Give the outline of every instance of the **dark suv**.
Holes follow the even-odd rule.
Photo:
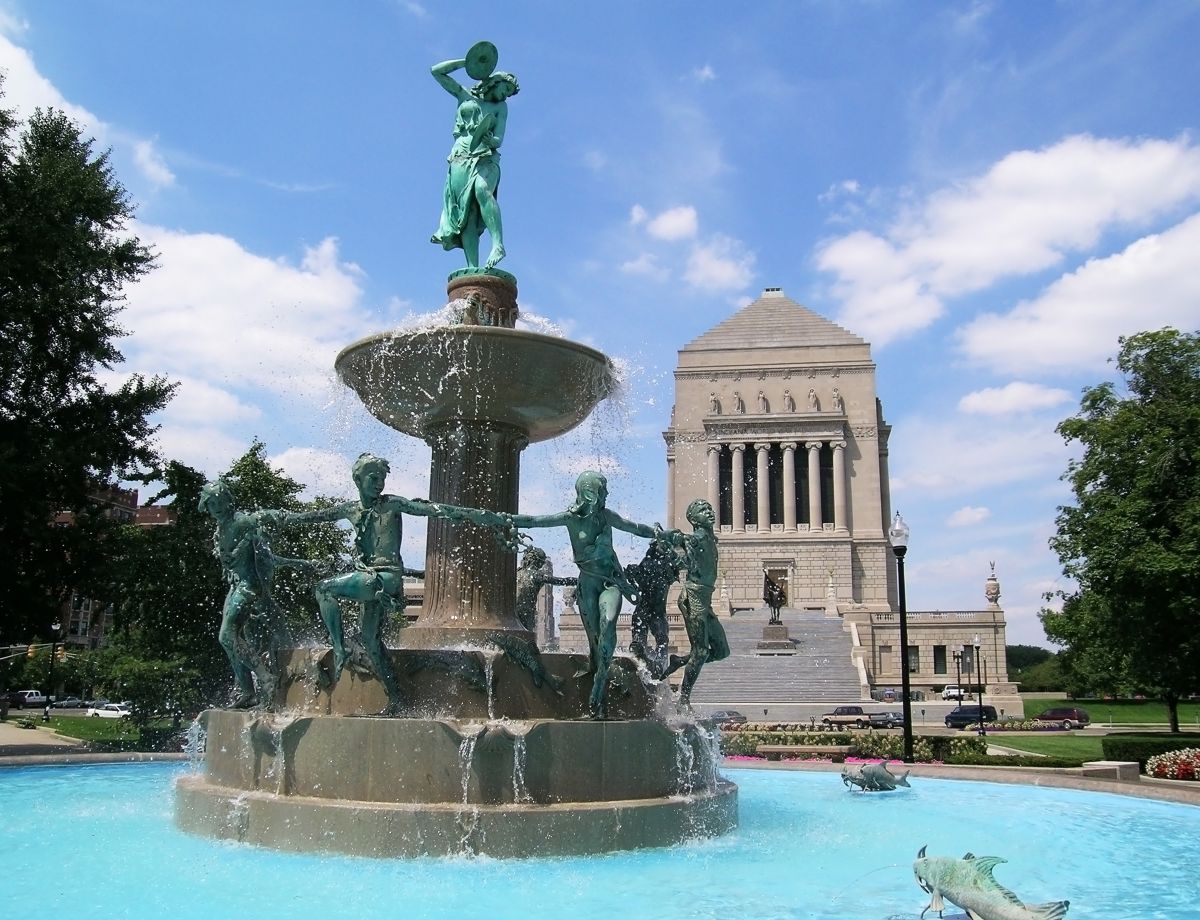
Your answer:
[[[982,721],[994,723],[997,719],[997,713],[995,707],[988,705],[970,704],[968,705],[960,705],[945,716],[945,724],[947,728],[956,728],[961,729],[973,724],[978,724]]]
[[[1072,729],[1076,727],[1089,725],[1090,717],[1086,710],[1075,708],[1055,708],[1044,711],[1034,718],[1038,721],[1057,723],[1064,729]]]

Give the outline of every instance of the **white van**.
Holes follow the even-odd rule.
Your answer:
[[[942,692],[942,700],[949,700],[954,699],[961,701],[966,696],[964,689],[956,685],[947,685]]]

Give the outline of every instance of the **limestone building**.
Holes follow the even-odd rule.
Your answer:
[[[718,593],[722,616],[762,608],[765,578],[782,586],[795,617],[793,634],[805,620],[840,618],[848,667],[852,662],[860,694],[899,683],[901,661],[895,561],[887,535],[892,513],[888,482],[888,427],[876,390],[876,370],[868,342],[787,298],[780,288],[768,288],[758,299],[681,348],[675,375],[675,400],[669,427],[665,433],[667,470],[667,519],[673,527],[687,530],[686,507],[696,497],[706,497],[717,512],[721,565]],[[909,612],[908,666],[913,687],[930,689],[974,675],[976,636],[989,683],[996,693],[1012,693],[1006,674],[1003,612],[990,596],[987,611]]]

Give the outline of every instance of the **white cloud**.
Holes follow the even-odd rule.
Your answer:
[[[901,218],[882,235],[861,230],[826,242],[817,252],[817,267],[834,274],[833,291],[843,302],[842,323],[880,344],[928,325],[943,313],[945,300],[986,288],[1002,278],[1033,273],[1060,264],[1068,253],[1085,252],[1094,247],[1108,228],[1138,227],[1200,198],[1200,149],[1186,140],[1110,140],[1081,135],[1069,137],[1049,148],[1011,152],[982,175],[939,190]]]
[[[698,245],[691,252],[684,274],[685,279],[691,286],[724,291],[731,291],[746,287],[753,278],[754,255],[740,241],[724,236],[716,236],[706,243]]]
[[[625,273],[647,277],[657,280],[664,280],[669,276],[669,272],[659,264],[656,257],[649,253],[642,253],[634,259],[626,261],[620,265],[620,270]]]
[[[128,149],[138,170],[155,187],[170,184],[174,178],[152,141],[131,137],[105,122],[87,109],[69,102],[50,81],[39,72],[30,53],[9,40],[5,34],[15,34],[5,26],[4,11],[0,8],[0,70],[5,74],[3,106],[15,110],[20,118],[28,118],[38,107],[59,109],[80,126],[84,134],[93,136],[101,150],[111,145]],[[20,22],[10,15],[8,19],[19,26]]]
[[[302,494],[307,500],[319,495],[337,498],[355,498],[355,489],[350,473],[354,461],[335,452],[311,447],[292,447],[268,459],[272,466],[280,469],[288,476],[306,486]]]
[[[706,64],[693,70],[692,75],[698,82],[710,82],[716,78],[716,73],[710,64]]]
[[[663,211],[648,222],[646,231],[653,237],[666,241],[673,241],[695,237],[698,230],[698,219],[696,209],[690,206],[680,206]]]
[[[189,425],[194,424],[216,424],[257,419],[262,415],[260,408],[241,401],[236,395],[221,387],[200,379],[185,377],[172,377],[179,385],[163,414],[167,424]]]
[[[159,188],[174,184],[175,176],[167,165],[161,154],[157,151],[151,142],[143,140],[135,143],[134,148],[134,157],[136,165],[152,184]]]
[[[408,13],[419,19],[427,18],[429,14],[426,8],[421,4],[412,0],[402,0],[401,5]]]
[[[1060,372],[1097,366],[1116,352],[1118,336],[1171,325],[1188,331],[1200,324],[1200,274],[1196,270],[1196,255],[1200,250],[1200,213],[1165,231],[1136,241],[1120,252],[1103,259],[1094,259],[1053,283],[1038,298],[1021,303],[1005,315],[991,313],[980,316],[960,330],[960,343],[967,356],[995,368],[1014,373],[1030,371]]]
[[[15,38],[20,36],[28,30],[29,24],[16,5],[5,0],[0,3],[0,36],[5,35]]]
[[[608,164],[608,158],[602,151],[594,150],[584,151],[583,158],[583,163],[589,169],[595,172],[601,172]]]
[[[988,508],[975,506],[964,506],[951,514],[946,521],[948,527],[964,527],[976,525],[989,518],[991,513]]]
[[[987,388],[966,394],[959,400],[958,407],[960,411],[970,414],[1003,415],[1026,411],[1053,408],[1071,400],[1071,395],[1064,390],[1026,382],[1016,381],[999,388]]]
[[[649,215],[645,208],[639,204],[635,204],[630,208],[629,220],[630,226],[638,226],[646,222]]]
[[[134,366],[154,368],[172,376],[217,381],[222,388],[258,387],[282,396],[315,402],[325,397],[333,360],[342,346],[369,331],[359,304],[359,269],[338,259],[336,240],[329,238],[306,250],[299,265],[250,253],[231,238],[214,234],[190,234],[136,222],[132,230],[158,253],[158,267],[128,290],[128,304],[122,320],[134,332],[125,351]]]

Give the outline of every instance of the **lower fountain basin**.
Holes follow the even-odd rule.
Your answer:
[[[457,422],[491,422],[522,431],[530,443],[553,438],[575,428],[614,387],[613,368],[604,354],[569,340],[505,327],[458,325],[404,333],[379,333],[343,348],[334,365],[340,378],[353,389],[373,416],[394,429],[424,439],[439,425]]]
[[[250,842],[278,849],[383,856],[443,855],[470,852],[502,857],[572,855],[666,845],[727,832],[737,825],[737,789],[717,775],[716,731],[688,722],[672,726],[657,720],[477,722],[412,718],[290,717],[277,714],[211,710],[203,715],[207,733],[204,774],[184,777],[177,787],[176,822],[185,830],[207,836]]]

